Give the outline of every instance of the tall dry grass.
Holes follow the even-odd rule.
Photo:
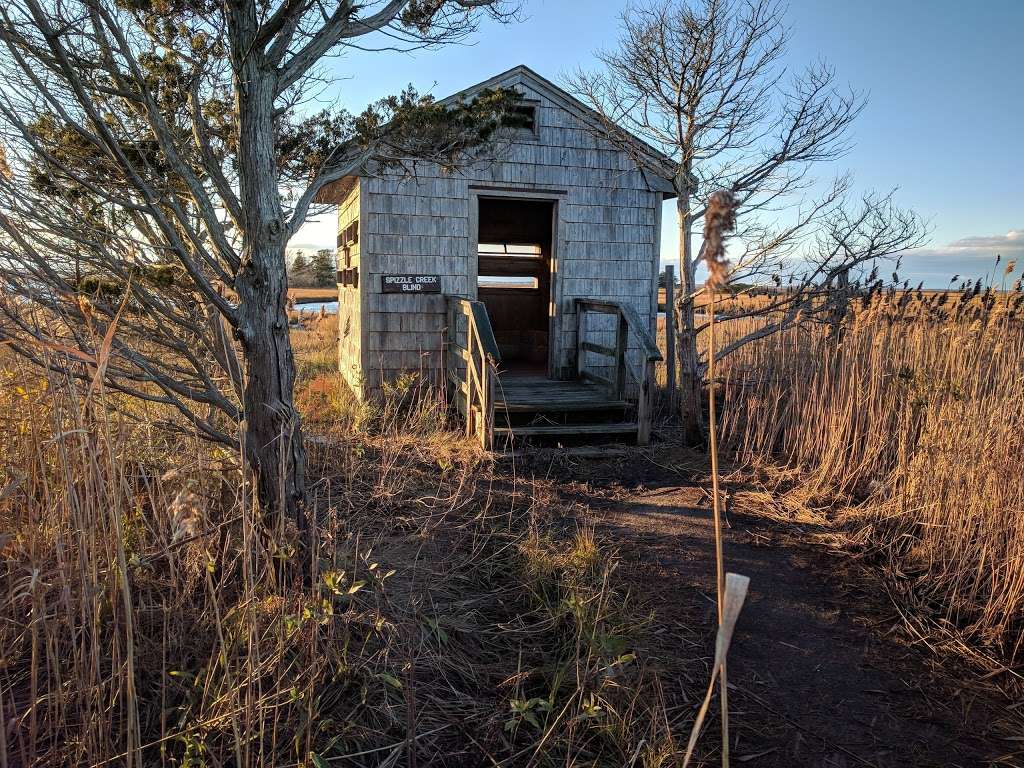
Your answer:
[[[320,525],[308,583],[286,581],[280,564],[297,556],[293,530],[265,531],[237,455],[194,438],[155,429],[158,418],[108,395],[88,395],[82,385],[26,367],[0,350],[0,755],[0,766],[296,766],[408,764],[431,760],[470,765],[506,760],[513,764],[661,765],[675,753],[655,682],[633,651],[645,626],[617,575],[614,554],[587,532],[564,535],[550,523],[559,513],[553,501],[529,481],[501,476],[476,447],[447,430],[437,405],[407,390],[371,411],[343,398],[326,364],[335,341],[329,328],[307,328],[297,337],[310,436],[310,473]],[[323,390],[340,398],[324,405]]]
[[[866,541],[885,557],[894,588],[917,609],[958,630],[975,643],[996,647],[1012,659],[1020,659],[1024,624],[1024,410],[1024,326],[1020,312],[1024,297],[1019,291],[999,294],[973,287],[958,295],[899,293],[871,297],[849,317],[838,339],[826,329],[794,329],[744,348],[728,359],[723,371],[723,431],[730,449],[742,463],[786,469],[802,502],[825,510],[848,506]]]

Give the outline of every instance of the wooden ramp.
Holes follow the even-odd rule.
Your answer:
[[[661,358],[655,343],[632,309],[616,302],[576,299],[577,318],[576,378],[569,380],[556,380],[538,375],[521,375],[500,372],[500,353],[495,342],[484,303],[450,295],[447,340],[447,378],[453,401],[466,422],[467,434],[476,435],[486,448],[507,448],[529,439],[583,442],[611,438],[633,440],[642,445],[650,440],[655,362]],[[589,340],[585,319],[588,313],[614,317],[614,346]],[[629,364],[627,342],[632,335],[638,339],[641,364],[638,369]],[[585,355],[596,356],[602,364],[588,368]],[[627,388],[627,377],[632,377],[636,387]]]

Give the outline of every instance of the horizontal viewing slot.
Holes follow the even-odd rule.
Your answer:
[[[543,251],[539,244],[493,243],[480,243],[478,246],[478,254],[481,256],[505,256],[525,258],[543,258]]]
[[[535,277],[490,275],[480,275],[478,278],[478,286],[487,288],[530,289],[539,289],[539,280]]]

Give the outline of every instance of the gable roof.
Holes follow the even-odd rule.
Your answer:
[[[605,120],[599,113],[549,80],[524,65],[517,66],[439,100],[439,104],[448,106],[468,98],[485,89],[523,85],[544,96],[571,114],[598,133],[605,129]],[[622,128],[621,135],[624,140],[634,146],[640,154],[649,158],[654,165],[665,166],[667,170],[674,168],[676,164],[671,158],[630,132]],[[343,196],[347,194],[358,175],[353,175],[327,185],[314,197],[317,203],[339,203]],[[642,166],[639,169],[650,189],[662,193],[665,199],[675,197],[675,189],[665,178]]]
[[[521,64],[442,99],[437,103],[450,105],[472,96],[481,90],[506,86],[524,85],[548,98],[597,132],[605,131],[606,121],[599,113],[563,89],[525,65]],[[677,164],[662,152],[623,128],[621,134],[623,139],[634,146],[641,154],[648,157],[656,164],[671,169]],[[645,168],[641,168],[647,182],[651,188],[671,196],[675,195],[674,189],[668,181]]]

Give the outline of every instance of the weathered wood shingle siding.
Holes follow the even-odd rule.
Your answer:
[[[361,281],[358,287],[348,286],[339,288],[338,326],[339,330],[339,370],[343,377],[353,390],[359,391],[362,386],[363,356],[362,287]],[[338,208],[338,234],[342,232],[352,223],[360,220],[360,184],[356,183]],[[359,234],[359,242],[350,247],[349,262],[352,267],[360,267],[360,247],[362,243],[362,233]],[[346,268],[342,248],[338,248],[336,253],[338,269]]]
[[[501,158],[449,175],[437,166],[419,165],[414,177],[390,173],[362,179],[360,204],[363,221],[360,274],[365,327],[363,358],[369,386],[408,367],[431,372],[441,365],[440,347],[446,318],[443,296],[382,294],[381,275],[401,273],[440,274],[443,293],[476,297],[475,243],[471,243],[477,196],[487,196],[487,186],[545,193],[558,200],[554,291],[557,303],[551,342],[556,375],[568,376],[574,363],[576,325],[574,300],[577,296],[630,302],[653,331],[658,254],[661,193],[651,189],[628,155],[601,142],[576,116],[525,81],[513,82],[536,105],[537,135],[515,142]],[[615,335],[610,329],[604,343],[613,344]]]

